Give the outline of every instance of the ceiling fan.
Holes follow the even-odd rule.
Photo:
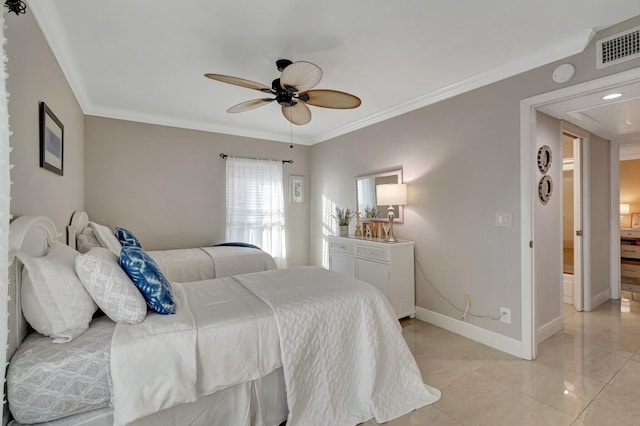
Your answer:
[[[322,77],[322,70],[314,64],[305,61],[293,62],[287,59],[278,59],[276,63],[277,68],[281,73],[280,77],[273,80],[271,87],[245,79],[225,75],[208,73],[205,77],[223,82],[264,92],[275,96],[275,98],[266,98],[256,99],[240,103],[227,109],[227,113],[237,113],[246,111],[266,105],[276,100],[280,105],[284,117],[292,123],[298,125],[303,125],[309,123],[311,119],[311,112],[307,105],[336,109],[350,109],[360,107],[361,101],[358,97],[341,91],[321,89],[310,90],[318,84]]]

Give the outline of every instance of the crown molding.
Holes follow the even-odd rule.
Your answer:
[[[213,124],[208,122],[192,121],[173,117],[142,113],[135,111],[129,111],[120,109],[100,108],[93,108],[85,115],[128,121],[192,130],[236,136],[267,140],[286,143],[291,143],[305,145],[309,145],[306,140],[288,135],[276,134]]]
[[[186,120],[123,109],[98,106],[93,103],[87,90],[85,81],[80,72],[57,11],[52,1],[41,1],[27,0],[29,6],[62,71],[84,114],[131,121],[247,137],[291,143],[290,135],[269,133],[196,121]],[[352,123],[315,136],[296,138],[293,142],[298,144],[311,145],[323,142],[444,100],[573,55],[582,52],[596,33],[591,29],[581,32],[545,50],[533,53],[524,58],[419,96],[363,118]],[[46,18],[48,26],[41,25]]]

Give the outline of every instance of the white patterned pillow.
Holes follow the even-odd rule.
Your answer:
[[[83,254],[87,252],[94,247],[101,247],[101,245],[97,239],[93,230],[91,227],[85,227],[81,233],[76,236],[76,247],[79,253]]]
[[[89,224],[93,230],[97,239],[100,243],[102,247],[106,248],[118,256],[120,256],[120,252],[122,248],[121,244],[118,240],[113,232],[107,227],[103,225],[98,224],[94,222],[90,222]]]
[[[95,247],[88,252],[77,257],[75,261],[75,269],[82,283],[97,304],[108,317],[114,321],[135,324],[144,320],[147,310],[146,301],[138,289],[118,263],[118,257],[108,250],[101,247]]]
[[[94,313],[98,308],[81,283],[75,272],[75,259],[78,254],[74,249],[56,241],[48,250],[47,255],[42,257],[31,257],[18,252],[17,256],[24,265],[21,294],[23,314],[31,326],[38,332],[52,338],[55,343],[62,343],[70,341],[84,332],[88,327]]]

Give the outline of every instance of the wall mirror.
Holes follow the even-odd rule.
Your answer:
[[[376,198],[376,185],[403,183],[402,168],[355,177],[356,189],[356,200],[357,210],[360,214],[361,220],[370,221],[388,222],[387,214],[389,205],[378,205]],[[404,219],[404,206],[394,205],[395,215],[394,223],[403,223]],[[375,217],[371,216],[371,210],[375,208]]]

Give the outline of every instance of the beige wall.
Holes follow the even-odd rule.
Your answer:
[[[398,237],[416,240],[415,255],[426,275],[416,268],[416,300],[418,306],[458,319],[461,313],[452,308],[432,287],[436,286],[444,296],[464,309],[464,293],[472,293],[472,313],[497,316],[500,305],[512,309],[512,325],[473,317],[464,320],[514,339],[521,339],[521,280],[520,249],[527,242],[520,241],[520,100],[640,66],[639,59],[600,70],[595,69],[595,40],[640,24],[640,17],[600,32],[583,53],[478,89],[313,146],[311,150],[311,168],[313,172],[311,215],[311,260],[321,265],[325,257],[327,220],[323,208],[330,201],[342,206],[353,206],[355,202],[354,176],[399,166],[403,166],[405,181],[409,184],[408,205],[405,210],[405,223],[394,228]],[[551,77],[556,66],[566,62],[576,66],[575,77],[565,85],[556,84]],[[496,212],[512,212],[513,228],[495,228]]]
[[[7,66],[8,73],[7,90],[10,94],[9,103],[10,124],[13,134],[10,140],[12,148],[11,161],[15,166],[11,173],[13,184],[11,190],[11,211],[14,216],[27,215],[45,215],[53,220],[59,232],[63,232],[74,211],[84,207],[84,120],[82,112],[60,68],[31,13],[19,16],[5,14],[7,29],[5,33],[8,41],[6,52],[9,59]],[[64,124],[64,177],[39,167],[39,101],[44,101]]]
[[[499,306],[511,307],[512,311],[512,325],[473,318],[467,321],[517,337],[520,329],[519,225],[519,115],[517,107],[509,107],[511,99],[497,95],[493,84],[474,91],[377,124],[312,147],[311,164],[313,175],[311,223],[312,261],[320,265],[323,260],[324,233],[328,226],[323,208],[331,202],[341,206],[353,206],[355,202],[355,176],[401,166],[408,186],[408,204],[405,208],[405,222],[394,227],[396,237],[415,240],[415,258],[421,267],[415,268],[417,306],[459,319],[462,315],[441,298],[435,288],[458,306],[464,308],[464,293],[472,294],[472,312],[481,315],[498,315]],[[494,228],[496,212],[512,212],[513,228]],[[516,84],[508,90],[519,90]]]
[[[630,213],[640,213],[640,160],[626,160],[620,161],[620,202],[630,204]],[[621,223],[622,227],[631,227],[631,214],[621,216]]]
[[[85,207],[91,219],[112,227],[119,226],[127,228],[136,234],[147,249],[156,249],[203,246],[225,241],[225,161],[218,156],[222,152],[231,155],[294,160],[293,164],[284,166],[286,221],[287,225],[288,265],[308,265],[309,239],[309,210],[308,193],[304,203],[298,204],[288,203],[288,175],[301,175],[306,177],[307,192],[310,179],[308,159],[309,147],[297,145],[291,150],[288,144],[269,141],[88,116],[85,121],[86,157]]]
[[[560,183],[562,179],[562,163],[561,159],[562,145],[562,133],[560,120],[538,112],[536,120],[536,134],[535,149],[547,144],[552,150],[552,161],[549,169],[545,174],[550,176],[554,185],[551,197],[546,204],[541,203],[537,195],[533,201],[534,215],[534,231],[533,239],[535,248],[533,265],[534,269],[536,311],[535,322],[536,330],[544,334],[545,326],[549,326],[554,322],[561,321],[562,317],[563,294],[562,213],[562,189]],[[543,174],[537,170],[535,181],[536,188]]]

